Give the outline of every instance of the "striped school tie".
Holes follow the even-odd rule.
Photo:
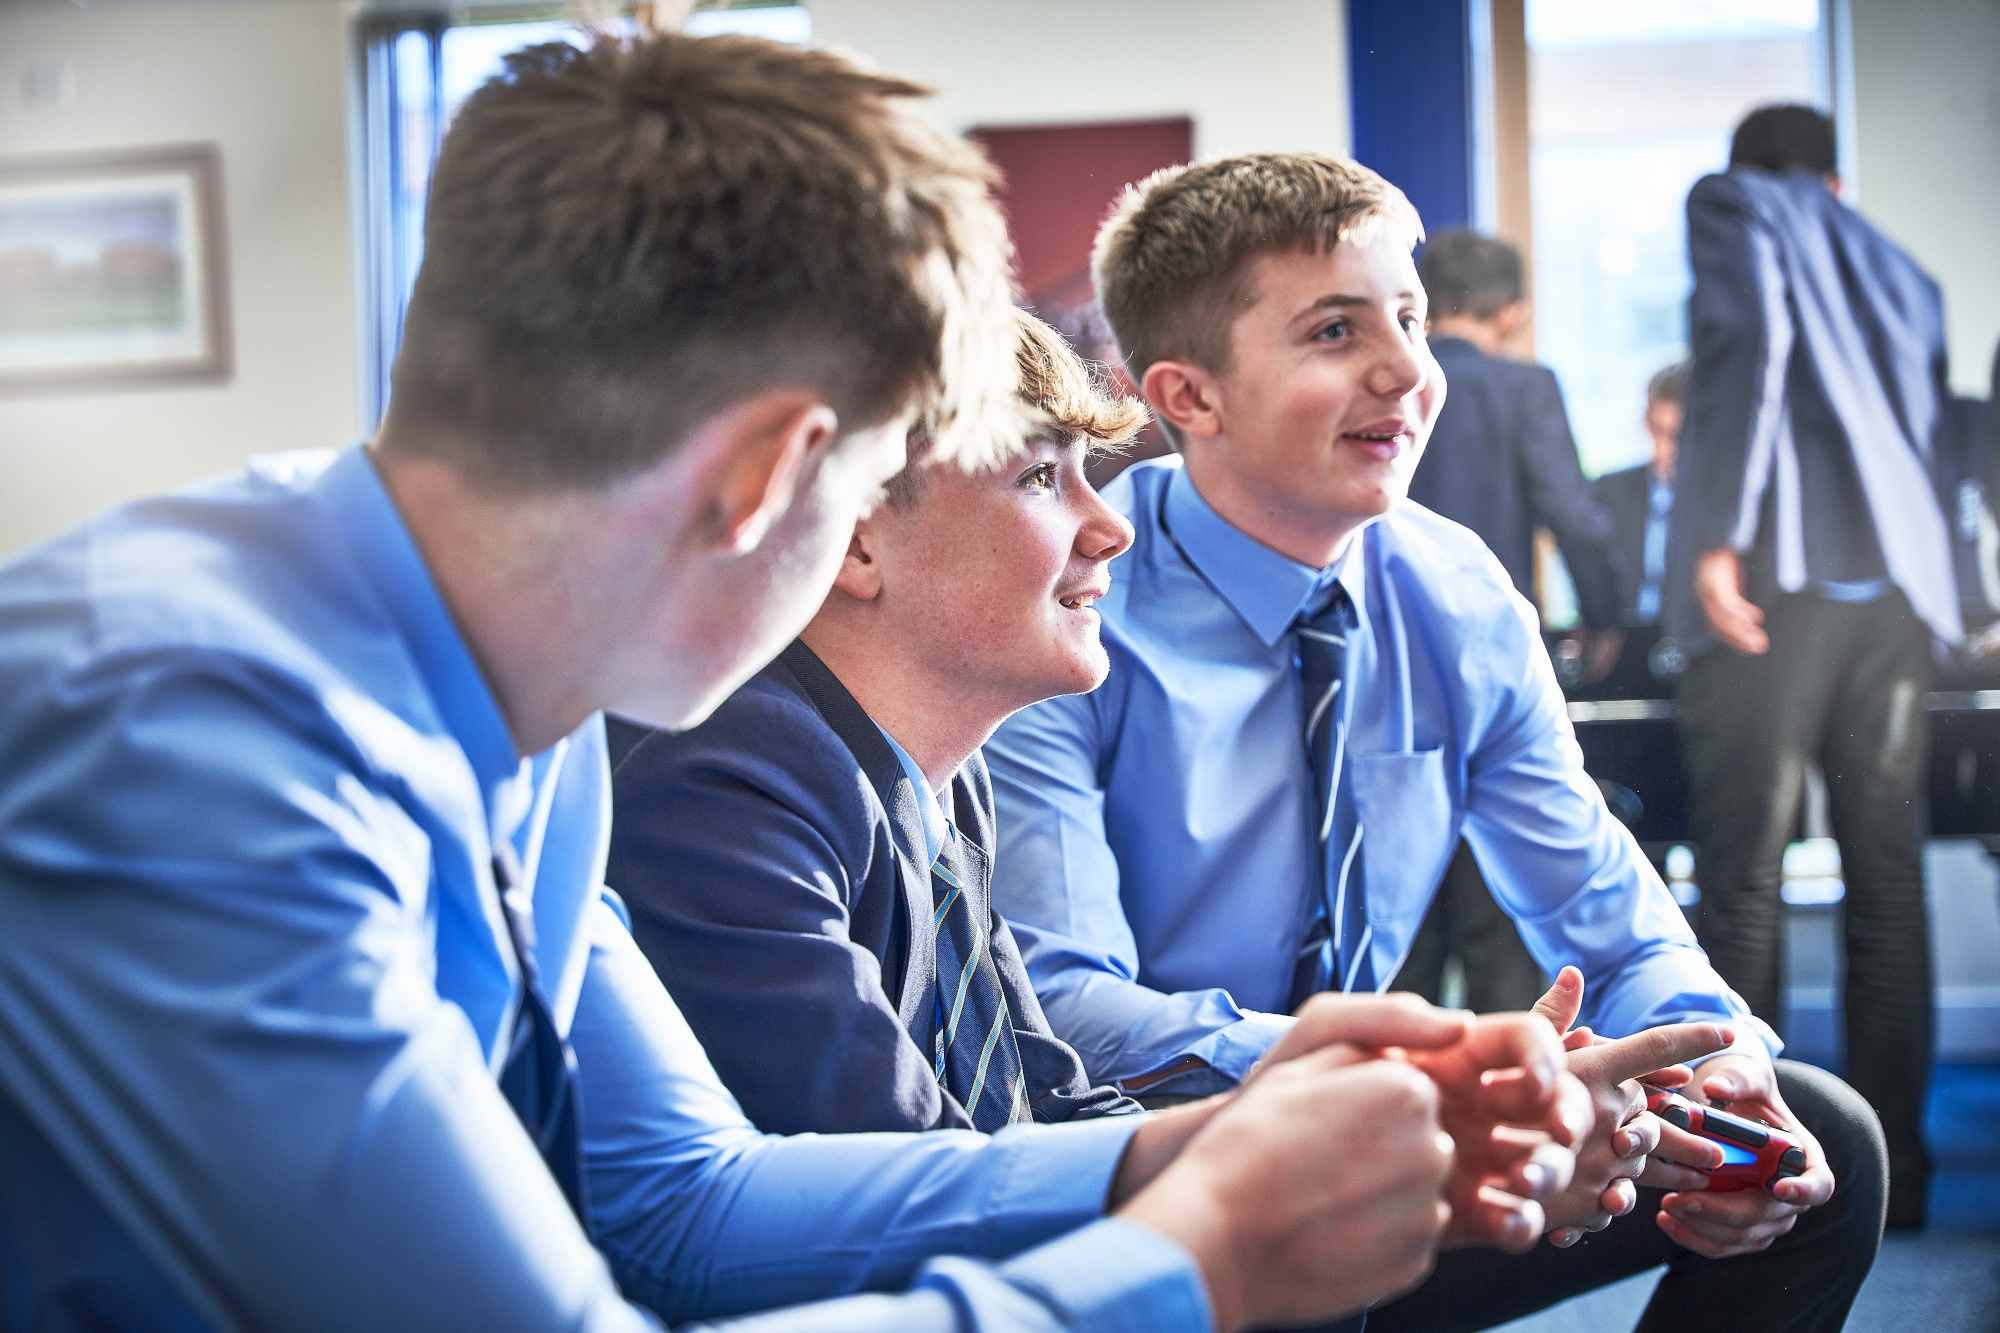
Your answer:
[[[531,902],[521,886],[520,866],[511,847],[500,843],[491,866],[521,978],[522,996],[510,1047],[499,1081],[501,1090],[515,1110],[587,1234],[591,1228],[580,1144],[578,1070],[573,1050],[558,1029],[540,979],[534,951],[535,936]]]
[[[1325,990],[1372,991],[1376,988],[1368,953],[1371,940],[1363,897],[1362,830],[1345,753],[1346,712],[1341,699],[1348,636],[1355,623],[1352,602],[1336,582],[1319,610],[1302,613],[1293,631],[1304,705],[1304,735],[1315,794],[1316,833],[1321,873],[1295,967],[1290,1003],[1294,1009],[1312,994]]]
[[[1031,1118],[1022,1065],[1005,996],[990,951],[989,922],[975,918],[955,856],[957,833],[950,830],[930,873],[934,900],[933,926],[937,972],[934,1042],[935,1071],[939,1084],[966,1109],[976,1129],[988,1133]]]

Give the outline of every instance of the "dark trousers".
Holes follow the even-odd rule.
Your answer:
[[[1494,900],[1467,844],[1461,842],[1391,989],[1413,992],[1434,1003],[1440,1002],[1446,961],[1454,955],[1459,958],[1466,983],[1465,1007],[1477,1013],[1525,1010],[1541,997],[1550,983],[1525,947],[1511,918]]]
[[[1543,1242],[1525,1256],[1512,1256],[1493,1250],[1462,1250],[1441,1255],[1433,1275],[1415,1291],[1368,1314],[1366,1333],[1448,1333],[1489,1328],[1666,1263],[1668,1267],[1638,1326],[1639,1331],[1797,1333],[1840,1331],[1875,1258],[1882,1233],[1887,1183],[1881,1132],[1867,1104],[1832,1074],[1790,1061],[1778,1062],[1779,1087],[1788,1105],[1821,1142],[1837,1179],[1831,1201],[1800,1216],[1791,1231],[1762,1252],[1717,1261],[1678,1248],[1654,1222],[1662,1192],[1642,1189],[1636,1210],[1564,1251]]]
[[[1782,855],[1798,824],[1807,765],[1816,760],[1824,775],[1845,885],[1845,973],[1846,1079],[1880,1114],[1892,1165],[1891,1223],[1920,1223],[1929,1170],[1920,1126],[1934,1057],[1932,961],[1922,864],[1922,797],[1929,729],[1923,698],[1933,676],[1931,637],[1900,592],[1859,606],[1782,593],[1765,601],[1770,650],[1754,658],[1721,648],[1691,662],[1679,686],[1680,730],[1690,785],[1701,902],[1697,930],[1712,963],[1759,1016],[1776,1025],[1782,1006]]]

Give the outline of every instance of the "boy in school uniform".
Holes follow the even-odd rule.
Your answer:
[[[1084,480],[1088,452],[1129,438],[1145,418],[1139,403],[1108,396],[1054,331],[1024,313],[1017,317],[1021,398],[1043,425],[1023,448],[994,467],[971,473],[946,468],[908,469],[889,486],[885,503],[858,525],[831,594],[797,642],[697,728],[629,737],[614,774],[615,817],[608,877],[631,910],[635,936],[748,1115],[765,1130],[790,1133],[973,1128],[993,1133],[1013,1124],[1087,1121],[1140,1109],[1115,1088],[1089,1081],[1076,1055],[1049,1031],[1005,921],[990,908],[993,800],[978,748],[1001,719],[1027,702],[1095,687],[1107,668],[1093,608],[1132,529]],[[1541,1020],[1515,1014],[1479,1020],[1480,1041],[1501,1052]],[[1518,1151],[1486,1176],[1493,1185],[1539,1165]],[[1468,1194],[1457,1199],[1465,1224],[1484,1206]],[[1205,1116],[1215,1100],[1174,1111]],[[1470,1142],[1459,1149],[1469,1167],[1480,1150]]]
[[[1101,232],[1093,259],[1099,295],[1135,378],[1181,455],[1136,466],[1105,492],[1136,529],[1099,609],[1112,671],[1099,691],[1036,704],[1005,722],[985,749],[1001,816],[994,900],[1011,924],[1048,1019],[1097,1079],[1179,1093],[1232,1086],[1269,1046],[1279,1015],[1318,992],[1379,990],[1395,977],[1461,835],[1554,986],[1536,1006],[1573,1039],[1570,1063],[1599,1106],[1573,1185],[1549,1210],[1558,1247],[1601,1229],[1582,1249],[1451,1253],[1419,1291],[1370,1313],[1373,1328],[1483,1328],[1666,1260],[1650,1318],[1666,1326],[1728,1315],[1743,1326],[1838,1329],[1873,1257],[1882,1221],[1883,1144],[1867,1107],[1836,1078],[1773,1058],[1779,1043],[1709,966],[1674,902],[1585,774],[1532,610],[1476,535],[1404,499],[1446,388],[1424,336],[1427,298],[1410,257],[1421,226],[1402,194],[1360,165],[1314,154],[1233,158],[1162,172],[1131,191]],[[1810,1168],[1767,1192],[1706,1194],[1714,1147],[1639,1113],[1645,1046],[1726,1020],[1739,1039],[1702,1063],[1694,1093],[1787,1128],[1805,1145]],[[1639,1132],[1660,1134],[1657,1156],[1634,1155]]]

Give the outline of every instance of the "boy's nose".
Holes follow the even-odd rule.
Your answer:
[[[1076,553],[1090,559],[1102,561],[1114,558],[1129,548],[1134,540],[1135,531],[1131,522],[1103,501],[1095,491],[1088,491],[1083,501],[1086,508],[1085,519],[1079,530],[1075,547]]]

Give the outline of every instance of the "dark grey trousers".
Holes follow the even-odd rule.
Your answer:
[[[1770,651],[1754,658],[1720,648],[1693,661],[1680,684],[1680,730],[1692,797],[1701,941],[1715,967],[1764,1020],[1779,1022],[1783,981],[1781,857],[1798,824],[1805,769],[1816,761],[1825,776],[1832,830],[1840,848],[1844,876],[1846,1079],[1879,1113],[1888,1144],[1893,1189],[1891,1223],[1920,1222],[1929,1173],[1921,1126],[1934,1052],[1932,959],[1922,862],[1923,800],[1929,729],[1923,700],[1934,674],[1930,635],[1900,593],[1857,606],[1808,595],[1776,595],[1765,605]]]

